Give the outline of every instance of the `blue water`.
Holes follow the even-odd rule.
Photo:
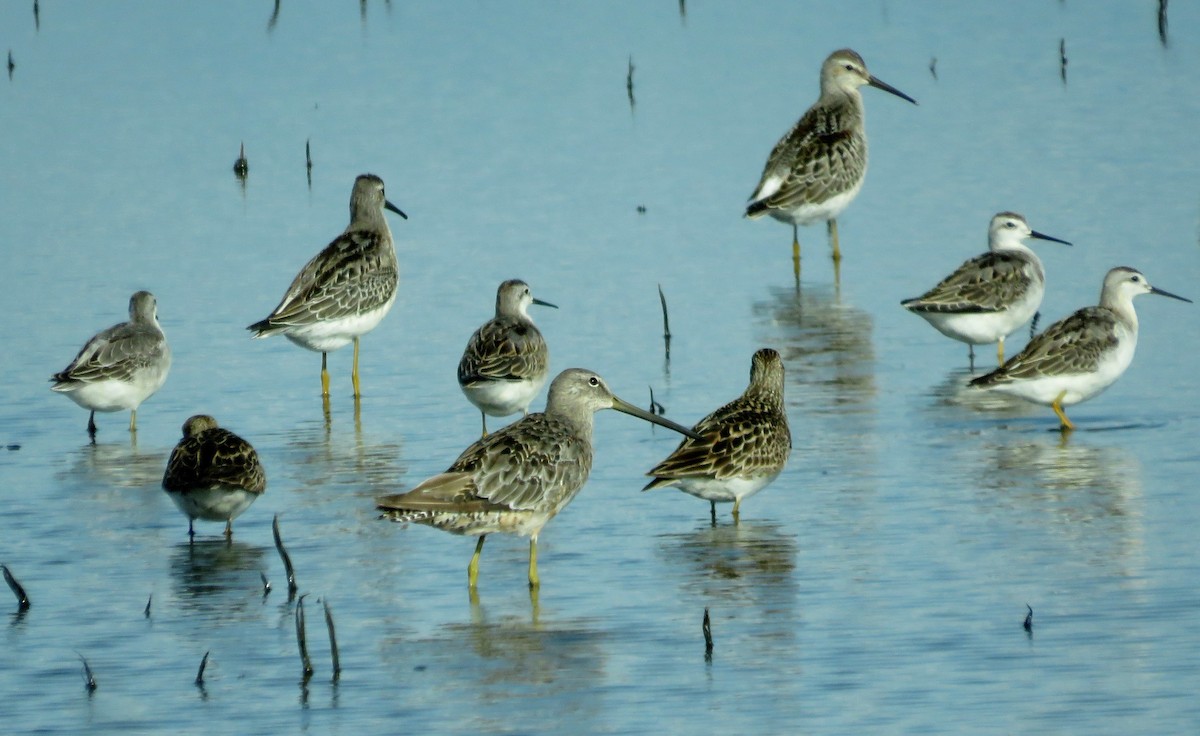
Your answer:
[[[1009,208],[1075,248],[1036,243],[1049,278],[1041,325],[1095,300],[1108,267],[1135,265],[1158,287],[1198,299],[1200,10],[1174,2],[1164,44],[1152,3],[1091,4],[1026,1],[997,4],[804,3],[333,3],[262,3],[41,5],[37,28],[29,3],[0,6],[0,51],[13,50],[12,79],[0,78],[0,236],[4,269],[0,411],[0,555],[34,600],[24,614],[0,591],[0,703],[12,732],[619,733],[1188,733],[1200,726],[1197,526],[1200,412],[1191,360],[1200,337],[1197,307],[1151,296],[1137,300],[1142,330],[1135,364],[1109,392],[1070,411],[1080,429],[1064,441],[1048,408],[965,393],[966,351],[897,306],[985,247],[990,215]],[[587,488],[541,535],[539,600],[525,589],[526,541],[494,536],[484,550],[477,602],[464,585],[473,540],[377,521],[372,502],[444,469],[478,434],[478,414],[459,393],[453,372],[470,332],[492,314],[496,284],[518,276],[561,309],[536,311],[556,371],[576,364],[600,371],[622,398],[646,406],[650,387],[673,419],[690,424],[743,390],[753,350],[768,344],[784,353],[794,452],[783,476],[745,504],[737,527],[724,506],[713,528],[707,504],[671,490],[642,494],[643,473],[677,444],[671,433],[607,411],[597,418],[595,467]],[[802,284],[792,281],[788,227],[739,216],[772,145],[816,97],[820,61],[841,45],[860,51],[874,74],[919,100],[919,106],[864,88],[872,164],[863,192],[839,220],[844,261],[835,281],[822,227],[805,227]],[[243,327],[269,313],[300,266],[344,227],[353,177],[374,171],[411,220],[390,219],[401,262],[401,293],[391,314],[362,342],[362,405],[350,400],[349,350],[330,354],[334,389],[327,418],[318,395],[319,358],[278,338],[252,342]],[[97,445],[87,444],[85,413],[46,384],[93,332],[123,319],[130,293],[153,290],[176,361],[165,387],[142,406],[134,443],[122,414],[101,415]],[[184,418],[208,412],[259,448],[270,485],[224,543],[219,525],[200,525],[196,545],[158,483]],[[296,567],[316,676],[302,685],[293,614],[270,526],[275,514]],[[322,602],[336,621],[343,675],[333,684]],[[658,286],[669,303],[672,342],[666,359]],[[243,184],[230,169],[243,142],[251,171]],[[706,661],[700,621],[709,608],[715,648]],[[79,654],[89,661],[99,688],[85,691]],[[205,651],[210,656],[203,688],[192,683]],[[634,105],[624,86],[632,58]]]

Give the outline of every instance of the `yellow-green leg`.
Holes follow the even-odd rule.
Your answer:
[[[1061,424],[1061,429],[1065,432],[1074,430],[1075,426],[1066,415],[1061,405],[1061,401],[1065,396],[1066,392],[1064,389],[1056,398],[1051,405],[1056,414],[1060,420]]]
[[[355,337],[353,341],[354,350],[353,357],[352,375],[353,391],[353,396],[356,398],[360,397],[359,360],[359,338]]]
[[[327,353],[322,352],[321,382],[322,388],[322,396],[329,396],[330,379],[327,367]]]
[[[487,437],[488,433],[486,426],[486,415],[481,410],[482,430],[482,437]]]
[[[231,520],[227,520],[227,524],[225,530],[224,535],[227,540],[230,540],[232,537],[232,524]]]
[[[793,222],[793,265],[794,275],[797,285],[799,284],[800,272],[800,246],[798,238],[798,226]]]
[[[475,588],[477,584],[478,574],[478,569],[480,554],[487,535],[481,535],[477,543],[474,553],[468,566],[468,582],[469,588]]]
[[[130,420],[129,431],[136,433],[137,429],[137,424],[136,420],[137,412],[135,408],[131,412],[131,416]],[[94,422],[92,426],[94,427]],[[93,420],[89,420],[90,422]]]
[[[537,589],[540,585],[540,581],[537,570],[537,538],[535,534],[530,541],[529,572],[529,585],[531,589]]]
[[[831,219],[827,221],[827,227],[831,241],[832,249],[832,258],[835,264],[840,263],[841,257],[837,223],[836,219]]]
[[[1005,361],[1004,352],[1004,339],[1005,338],[1001,337],[998,342],[997,353],[998,365],[1003,365]]]
[[[735,498],[732,514],[735,525],[740,522],[739,509],[740,511],[740,498]]]

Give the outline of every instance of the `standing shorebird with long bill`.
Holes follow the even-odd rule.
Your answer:
[[[793,444],[784,404],[784,364],[778,351],[763,347],[753,355],[749,384],[741,396],[708,415],[693,427],[693,431],[704,439],[685,438],[671,454],[646,474],[654,478],[642,491],[672,486],[692,495],[710,501],[710,511],[715,524],[717,502],[733,502],[733,519],[738,522],[741,502],[774,481],[786,465]]]
[[[321,382],[323,396],[328,396],[330,380],[327,368],[327,353],[354,342],[352,380],[355,398],[361,396],[358,366],[360,336],[375,328],[393,306],[397,292],[399,268],[392,236],[383,213],[387,209],[407,219],[407,215],[386,199],[383,180],[372,174],[363,174],[356,178],[350,200],[350,223],[346,230],[306,264],[295,278],[281,301],[268,317],[247,327],[257,339],[281,333],[295,344],[322,354]]]
[[[160,389],[165,382],[172,363],[171,351],[157,318],[157,301],[149,291],[137,291],[129,299],[129,321],[114,325],[94,335],[66,368],[51,377],[52,390],[65,394],[77,404],[90,410],[87,430],[93,441],[97,430],[94,419],[96,411],[113,412],[127,409],[131,411],[129,432],[137,432],[137,410],[141,403]]]
[[[1143,294],[1156,294],[1191,303],[1190,300],[1152,286],[1143,274],[1133,268],[1117,267],[1106,273],[1098,306],[1086,307],[1053,324],[1035,338],[1018,354],[994,371],[971,381],[971,387],[995,390],[1051,407],[1059,418],[1063,433],[1075,428],[1062,408],[1091,399],[1111,386],[1125,371],[1133,359],[1137,344],[1139,323],[1133,304],[1134,297]]]
[[[793,258],[795,274],[799,279],[800,250],[797,227],[821,220],[828,221],[832,244],[832,256],[836,267],[841,258],[836,219],[857,195],[863,184],[868,164],[868,148],[864,125],[864,107],[859,88],[868,84],[917,105],[914,99],[870,74],[862,57],[852,49],[841,49],[830,54],[821,67],[819,99],[777,143],[767,159],[761,178],[746,208],[745,217],[757,218],[767,215],[793,225]]]
[[[701,436],[689,429],[623,401],[614,395],[600,376],[587,369],[569,369],[559,374],[550,385],[545,412],[531,414],[471,444],[446,471],[427,479],[408,492],[379,498],[377,508],[392,521],[420,523],[457,534],[480,537],[468,567],[468,586],[476,588],[480,554],[487,534],[498,532],[530,537],[528,581],[532,590],[538,587],[537,542],[540,530],[578,494],[589,476],[593,458],[592,440],[595,411],[609,408],[658,424],[699,440]]]
[[[527,312],[530,304],[558,308],[553,304],[534,298],[528,284],[514,278],[499,285],[496,298],[495,317],[482,325],[472,335],[461,358],[457,372],[459,385],[465,395],[481,412],[483,437],[487,435],[486,416],[504,417],[519,411],[526,415],[528,406],[548,378],[549,354],[546,342]]]
[[[992,218],[989,228],[989,251],[967,261],[922,296],[902,301],[903,307],[923,318],[944,335],[968,344],[970,365],[974,366],[974,345],[997,343],[998,364],[1004,364],[1004,339],[1037,313],[1044,295],[1045,279],[1043,266],[1035,252],[1022,242],[1028,237],[1071,245],[1069,242],[1034,231],[1022,216],[1013,212],[1000,212]]]

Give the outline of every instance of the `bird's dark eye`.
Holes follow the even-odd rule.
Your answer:
[[[598,386],[599,384],[599,379],[595,376],[593,376],[589,378],[589,385],[594,386]]]
[[[1136,283],[1140,281],[1140,279],[1138,275],[1134,275],[1131,277],[1131,281]]]
[[[847,64],[843,67],[848,71],[854,71],[854,67],[850,64]]]

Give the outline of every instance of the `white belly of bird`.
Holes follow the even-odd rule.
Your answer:
[[[167,491],[169,495],[179,509],[190,519],[199,519],[211,521],[229,521],[238,518],[260,495],[238,488],[214,486],[212,487],[192,490],[186,493]]]
[[[858,194],[862,187],[865,177],[858,180],[851,189],[820,202],[806,202],[793,209],[788,210],[776,209],[769,210],[769,214],[774,218],[781,221],[803,226],[818,221],[834,219],[849,205]]]
[[[1125,333],[1120,336],[1117,347],[1105,354],[1094,372],[1046,376],[994,386],[996,390],[1018,396],[1032,402],[1049,405],[1062,393],[1061,405],[1068,406],[1085,401],[1101,393],[1114,383],[1125,371],[1132,361],[1136,347],[1137,335]]]
[[[373,330],[387,314],[396,299],[394,295],[386,303],[375,309],[363,313],[290,328],[283,334],[294,343],[310,350],[318,352],[328,352],[341,348],[353,341],[353,339]]]
[[[146,369],[135,374],[132,381],[128,381],[112,379],[87,383],[71,384],[75,387],[61,391],[81,407],[98,412],[112,412],[124,410],[136,410],[144,400],[159,390],[166,380],[168,370]]]
[[[526,409],[545,383],[545,376],[537,380],[507,380],[481,381],[461,387],[467,398],[486,415],[497,417],[503,417]]]
[[[732,478],[719,480],[711,478],[689,478],[681,479],[673,485],[681,490],[694,496],[713,502],[732,502],[739,501],[756,493],[773,481],[780,474],[777,473],[749,478]]]

